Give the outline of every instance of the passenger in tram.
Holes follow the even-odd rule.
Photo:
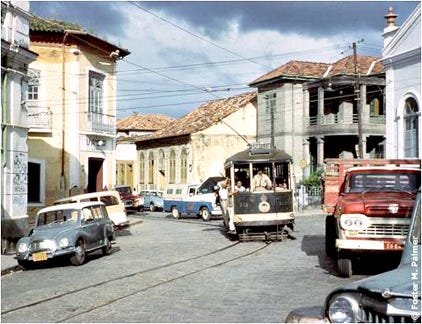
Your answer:
[[[242,181],[238,180],[236,183],[235,187],[234,188],[234,193],[240,192],[244,192],[245,191],[245,187],[243,186]]]
[[[272,182],[268,176],[264,173],[262,169],[260,169],[257,174],[253,177],[252,183],[253,187],[253,191],[261,191],[270,190],[272,187]]]

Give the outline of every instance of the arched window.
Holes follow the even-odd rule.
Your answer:
[[[381,114],[380,107],[380,103],[378,98],[374,98],[370,103],[370,115],[371,117],[375,116],[379,116]]]
[[[419,136],[418,123],[419,122],[418,117],[419,110],[418,105],[415,99],[410,97],[405,100],[404,115],[404,157],[409,158],[413,158],[418,157],[419,152],[418,151],[419,144],[418,141],[419,141],[418,136]]]
[[[180,163],[180,182],[183,183],[187,183],[187,152],[185,148],[183,148],[181,152]]]
[[[169,183],[175,183],[176,171],[176,155],[174,150],[172,150],[170,151],[169,162]]]
[[[154,157],[153,152],[151,152],[149,153],[148,162],[148,182],[149,184],[153,184],[154,182]]]
[[[141,184],[145,184],[145,157],[143,153],[140,153],[139,162],[139,183]]]

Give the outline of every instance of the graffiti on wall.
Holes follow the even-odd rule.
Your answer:
[[[19,152],[15,154],[13,164],[13,189],[14,193],[26,193],[27,191],[27,175],[28,171],[27,154],[25,153]]]

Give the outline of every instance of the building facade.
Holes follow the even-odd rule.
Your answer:
[[[118,61],[128,55],[129,51],[110,43],[91,34],[76,25],[37,17],[32,17],[30,31],[31,49],[39,54],[38,59],[30,65],[30,75],[28,93],[29,130],[28,143],[29,148],[28,167],[28,212],[33,214],[40,208],[50,204],[57,199],[78,193],[98,191],[113,186],[115,182],[116,90],[116,65]]]
[[[422,158],[421,125],[421,7],[420,3],[400,28],[395,25],[396,16],[390,6],[388,14],[385,17],[387,21],[387,26],[383,32],[384,43],[382,62],[386,70],[386,110],[387,118],[386,149],[387,158]]]
[[[2,162],[1,175],[1,187],[0,191],[1,201],[1,217],[2,253],[12,251],[18,238],[26,234],[28,230],[27,197],[27,167],[28,157],[27,136],[28,132],[27,119],[28,112],[27,107],[27,81],[28,65],[36,59],[37,54],[29,49],[29,24],[30,18],[28,1],[1,1],[1,41],[2,45],[1,52],[1,74],[2,112],[0,117],[2,126],[1,145]]]
[[[385,132],[385,116],[383,108],[384,69],[377,58],[354,55],[344,58],[332,64],[296,61],[291,61],[253,81],[250,86],[258,88],[258,141],[284,151],[292,156],[295,175],[297,183],[324,165],[324,158],[345,157],[382,157]]]
[[[135,140],[138,154],[136,167],[138,175],[137,182],[138,189],[155,189],[164,190],[168,184],[181,183],[200,183],[209,177],[224,175],[224,162],[230,156],[240,151],[245,150],[248,146],[256,141],[256,93],[247,93],[225,99],[217,100],[206,103],[179,119],[172,122],[166,127],[150,135],[140,137]]]

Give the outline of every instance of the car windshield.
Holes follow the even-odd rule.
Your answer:
[[[54,223],[67,222],[65,221],[75,222],[79,219],[78,218],[79,213],[77,209],[66,209],[64,210],[57,210],[41,213],[37,216],[36,226],[48,225],[49,224]]]
[[[345,189],[346,193],[353,192],[380,191],[400,191],[416,193],[420,185],[420,175],[413,173],[359,173],[351,175],[346,185]]]

